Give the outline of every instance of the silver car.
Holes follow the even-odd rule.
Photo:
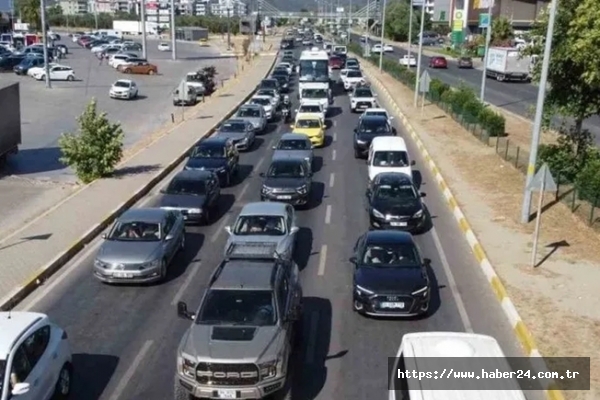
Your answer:
[[[138,208],[128,210],[120,216],[114,224],[109,233],[102,236],[104,240],[97,254],[94,264],[94,275],[100,280],[107,283],[146,283],[164,280],[167,276],[167,268],[179,250],[183,249],[185,245],[185,226],[182,214],[177,211],[154,208]]]
[[[252,124],[256,133],[260,133],[264,132],[266,128],[268,123],[266,114],[263,107],[259,105],[251,104],[245,104],[240,107],[232,118],[246,120]]]
[[[312,169],[314,156],[311,142],[306,135],[293,133],[284,133],[281,137],[277,145],[273,147],[274,152],[273,159],[287,157],[301,158],[305,159]]]
[[[277,90],[273,89],[259,89],[255,94],[255,96],[266,96],[271,97],[271,103],[274,108],[274,109],[278,109],[280,107],[282,100],[281,96]]]
[[[235,147],[240,151],[248,151],[253,147],[255,140],[255,132],[252,124],[244,119],[237,119],[233,118],[226,121],[220,126],[216,132],[216,136],[224,138],[231,139]]]
[[[296,224],[296,218],[295,211],[292,205],[276,202],[256,202],[245,205],[238,216],[233,226],[228,226],[224,229],[230,234],[225,249],[225,256],[245,254],[250,257],[260,255],[291,260],[294,252],[297,233],[299,229]]]

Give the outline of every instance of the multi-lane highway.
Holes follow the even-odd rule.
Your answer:
[[[528,83],[508,82],[499,82],[493,79],[487,79],[486,84],[485,101],[519,115],[525,117],[531,118],[531,108],[535,106],[537,99],[538,91],[538,87]],[[474,89],[478,96],[479,95],[482,79],[482,71],[478,69],[459,69],[455,61],[448,60],[448,69],[437,69],[427,68],[430,75],[441,80],[457,88],[462,83]],[[590,130],[596,137],[596,143],[600,145],[600,116],[595,116],[585,121],[584,128]],[[395,49],[393,53],[386,53],[385,57],[397,60],[403,55],[407,54],[406,50],[397,46],[391,46]],[[422,65],[426,69],[431,58],[423,53]],[[351,38],[353,42],[359,43],[360,36],[352,33]],[[417,56],[418,46],[413,46],[412,54]],[[376,43],[374,40],[370,43]]]
[[[421,319],[385,320],[361,317],[352,311],[352,265],[347,262],[356,239],[369,227],[365,206],[366,163],[353,157],[352,134],[359,115],[348,113],[349,103],[347,95],[338,91],[331,114],[325,147],[316,150],[315,201],[311,210],[298,210],[299,242],[296,260],[300,267],[305,303],[301,346],[297,349],[294,367],[294,399],[352,399],[381,399],[387,396],[387,357],[394,356],[403,334],[416,331],[473,331],[492,335],[498,339],[508,355],[517,356],[521,353],[501,310],[471,254],[431,175],[412,144],[409,149],[417,163],[417,174],[434,227],[416,238],[424,256],[432,259],[432,273],[435,277],[431,317]],[[225,226],[230,224],[243,205],[260,198],[261,179],[258,174],[268,167],[273,145],[288,127],[278,123],[262,136],[255,150],[241,155],[242,174],[235,186],[223,190],[219,220],[206,227],[190,227],[187,232],[185,251],[179,255],[166,283],[154,286],[109,286],[101,284],[92,275],[92,263],[100,242],[94,242],[77,258],[21,305],[20,309],[37,310],[47,313],[69,333],[74,355],[75,378],[73,398],[89,400],[163,400],[172,398],[177,346],[190,321],[177,319],[175,304],[183,299],[193,308],[197,307],[210,275],[221,259],[226,239]],[[136,206],[152,206],[153,198],[149,196]],[[400,135],[406,136],[401,126],[396,126]]]

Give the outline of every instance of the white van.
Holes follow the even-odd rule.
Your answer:
[[[389,172],[396,172],[405,174],[412,178],[412,166],[416,163],[410,160],[406,144],[403,138],[395,136],[380,136],[373,139],[369,148],[367,160],[369,181],[372,181],[378,173]]]
[[[337,54],[341,54],[346,55],[347,53],[347,47],[345,46],[337,46],[337,45],[333,47],[333,53]]]
[[[403,335],[401,344],[395,359],[395,364],[391,370],[389,400],[527,400],[517,381],[509,378],[502,379],[494,386],[484,391],[483,387],[493,382],[473,379],[450,378],[444,379],[439,376],[446,371],[460,371],[464,372],[482,370],[480,365],[485,365],[485,369],[491,371],[498,369],[502,371],[512,371],[499,344],[494,338],[486,335],[456,332],[416,332]],[[437,371],[439,379],[431,378],[420,379],[401,376],[405,371],[417,371],[424,373]],[[474,358],[481,358],[477,362]],[[447,369],[445,364],[450,364]],[[480,372],[474,372],[479,376]]]
[[[103,29],[96,32],[94,32],[98,35],[105,37],[107,36],[116,37],[120,39],[124,38],[123,37],[123,35],[121,31],[105,29]]]

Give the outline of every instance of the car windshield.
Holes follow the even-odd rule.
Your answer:
[[[181,195],[191,195],[200,196],[206,194],[206,185],[204,181],[194,180],[178,179],[176,178],[170,182],[166,190],[166,194]]]
[[[267,174],[268,177],[283,178],[300,178],[305,177],[305,172],[303,167],[301,163],[293,162],[276,162],[271,165]]]
[[[369,98],[373,97],[371,90],[363,88],[364,89],[356,89],[354,93],[354,96],[360,98]],[[351,71],[347,72],[350,73]]]
[[[357,67],[359,65],[357,61],[352,60],[348,60],[347,62],[346,60],[346,65],[347,69],[349,67]]]
[[[253,104],[256,104],[264,106],[266,105],[270,105],[270,100],[267,98],[255,98],[251,100],[252,105]]]
[[[311,149],[311,145],[310,144],[307,140],[295,139],[289,139],[287,140],[281,140],[278,145],[277,149],[282,150],[306,150]]]
[[[372,165],[379,167],[406,167],[409,165],[408,160],[407,153],[403,151],[377,151],[373,156],[373,160]]]
[[[274,97],[274,91],[269,89],[262,89],[258,91],[257,94],[258,95],[273,97]]]
[[[256,235],[279,236],[285,235],[286,231],[284,217],[275,215],[270,216],[240,216],[237,221],[234,230],[234,234],[243,236],[246,235]]]
[[[160,224],[156,223],[151,223],[139,221],[127,221],[125,222],[117,222],[108,237],[110,240],[127,241],[159,241],[161,238]]]
[[[276,81],[272,80],[265,80],[261,82],[260,87],[262,89],[273,89],[277,88],[277,84]]]
[[[321,107],[318,105],[301,105],[298,112],[301,113],[321,113]]]
[[[385,120],[364,120],[360,122],[359,130],[358,128],[359,133],[376,134],[382,134],[392,132],[389,126]]]
[[[241,108],[238,113],[237,115],[240,117],[255,118],[259,118],[260,116],[260,110],[253,108]]]
[[[362,264],[366,266],[377,267],[416,267],[420,265],[420,258],[414,244],[398,243],[385,243],[383,244],[368,244],[363,254],[362,260]]]
[[[273,71],[272,75],[276,78],[283,78],[287,77],[287,72],[283,69],[277,69]]]
[[[361,78],[363,77],[361,72],[357,70],[352,70],[347,72],[347,77],[352,78]]]
[[[375,192],[374,197],[381,200],[413,200],[417,198],[417,195],[412,185],[408,185],[382,185],[376,188]]]
[[[244,132],[246,129],[246,124],[242,122],[231,122],[227,123],[224,123],[219,130],[222,132]]]
[[[207,145],[200,145],[195,147],[191,157],[194,158],[225,158],[225,149],[223,146]]]
[[[130,86],[129,82],[122,81],[119,81],[115,82],[114,86],[117,87],[129,88]]]
[[[274,297],[272,291],[260,290],[210,290],[207,295],[202,307],[197,323],[211,325],[232,325],[255,326],[274,326],[277,320],[277,316]]]
[[[366,111],[364,115],[367,116],[378,116],[383,117],[387,119],[388,117],[387,113],[384,111]]]
[[[316,119],[298,119],[296,123],[295,128],[300,129],[319,129],[321,126],[320,120]]]
[[[318,99],[327,98],[328,94],[326,89],[303,89],[302,94],[302,98],[312,99]]]

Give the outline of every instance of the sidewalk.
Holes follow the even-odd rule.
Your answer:
[[[273,64],[275,56],[258,56],[246,72],[219,92],[218,96],[207,100],[206,104],[198,109],[196,116],[190,111],[185,117],[185,121],[162,137],[149,144],[120,167],[115,177],[96,181],[60,203],[51,211],[12,236],[0,241],[0,309],[7,309],[7,300],[12,299],[26,288],[28,293],[79,251],[111,222],[111,216],[118,210],[123,210],[140,198],[151,188],[150,183],[156,184],[183,159],[192,145],[229,115],[256,87],[265,76]]]

